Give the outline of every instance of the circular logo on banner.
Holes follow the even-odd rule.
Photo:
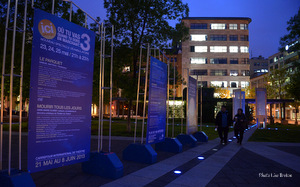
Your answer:
[[[38,29],[40,33],[44,38],[49,39],[53,39],[56,35],[56,28],[54,24],[50,21],[50,20],[44,19],[40,21],[38,25]]]

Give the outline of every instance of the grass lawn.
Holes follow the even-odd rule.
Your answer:
[[[252,135],[249,140],[249,141],[262,142],[284,142],[299,143],[300,141],[300,126],[292,125],[286,125],[277,124],[273,125],[269,125],[266,127],[271,129],[257,129]],[[276,127],[277,129],[277,130],[275,129]]]
[[[135,126],[133,122],[135,121],[131,119],[131,130],[129,133],[127,130],[127,121],[125,120],[117,120],[113,119],[112,128],[112,136],[120,136],[133,137],[134,135],[134,130]],[[210,140],[217,138],[218,136],[217,132],[216,132],[213,124],[208,124],[204,123],[202,129],[203,133],[204,131]],[[98,133],[98,120],[94,120],[92,121],[91,130],[91,134],[93,135],[97,135]],[[103,125],[104,128],[103,131],[104,136],[108,136],[109,122],[104,120]],[[138,120],[137,133],[137,137],[141,137],[142,125],[142,121]],[[181,126],[179,125],[174,125],[174,133],[175,137],[179,134],[181,133]],[[23,121],[22,126],[22,132],[27,132],[28,130],[28,123]],[[169,123],[169,127],[168,132],[170,138],[172,134],[172,120],[170,120]],[[18,132],[19,128],[18,124],[13,124],[12,127],[12,131]],[[8,125],[3,125],[3,127],[4,131],[8,131]],[[144,137],[146,137],[146,132],[147,126],[145,123]],[[184,133],[186,129],[184,124],[183,129]],[[206,125],[210,125],[207,128]],[[232,129],[229,130],[232,131]]]

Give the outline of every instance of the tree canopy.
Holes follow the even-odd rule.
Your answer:
[[[291,17],[289,21],[287,23],[288,25],[287,30],[289,33],[280,38],[280,50],[283,51],[286,45],[289,45],[296,41],[300,39],[300,7],[298,11],[298,12],[295,16]],[[290,47],[290,49],[295,51],[300,50],[300,42],[299,42],[294,45]]]

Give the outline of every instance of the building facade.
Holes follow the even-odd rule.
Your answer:
[[[254,57],[250,59],[250,78],[253,78],[259,76],[263,74],[268,73],[268,59],[263,58],[265,57],[260,56],[258,57]]]
[[[248,86],[250,81],[249,43],[249,35],[248,26],[251,22],[251,18],[239,17],[187,17],[182,19],[185,26],[189,28],[190,39],[182,42],[182,74],[184,79],[187,80],[189,74],[190,75],[198,79],[198,85],[202,85],[205,87],[219,87],[224,89],[228,89],[232,94],[232,89],[240,88],[244,88]]]

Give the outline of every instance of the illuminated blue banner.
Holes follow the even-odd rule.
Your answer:
[[[245,114],[245,92],[240,89],[236,89],[234,90],[233,91],[233,114],[232,112],[233,117],[237,114],[237,110],[240,108],[242,109]]]
[[[163,141],[165,137],[166,119],[166,110],[167,88],[167,65],[160,61],[155,58],[151,57],[150,73],[149,88],[148,117],[147,126],[147,130],[146,143],[149,144],[157,143]]]
[[[188,94],[187,113],[187,126],[186,133],[188,134],[192,134],[197,131],[198,117],[198,112],[197,89],[197,80],[189,76],[188,87]]]
[[[91,108],[94,54],[95,36],[93,32],[80,26],[35,8],[34,16],[33,39],[31,69],[31,81],[28,130],[28,172],[35,172],[67,165],[85,161],[89,159],[90,147],[91,121]]]

